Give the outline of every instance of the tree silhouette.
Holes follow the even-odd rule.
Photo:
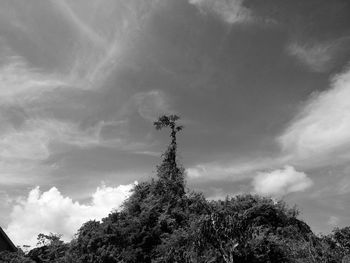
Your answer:
[[[161,164],[157,170],[157,174],[160,179],[159,182],[165,191],[170,190],[171,193],[175,193],[182,196],[185,192],[184,187],[184,173],[183,168],[178,166],[177,161],[177,133],[183,129],[183,125],[178,125],[177,122],[180,118],[176,115],[162,115],[158,120],[154,122],[155,127],[158,131],[164,128],[170,128],[171,132],[170,133],[171,141],[167,149],[163,155],[163,159]]]
[[[176,115],[170,115],[168,116],[164,115],[158,118],[158,120],[154,122],[154,124],[157,130],[161,130],[162,128],[169,127],[171,130],[170,136],[171,138],[171,142],[165,155],[167,159],[171,164],[176,165],[176,156],[177,144],[176,139],[177,132],[181,131],[184,127],[181,125],[177,125],[176,120],[177,122],[180,118]]]

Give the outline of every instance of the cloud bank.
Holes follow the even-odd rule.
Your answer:
[[[74,201],[70,198],[62,195],[58,189],[54,187],[45,192],[41,192],[39,187],[32,189],[29,193],[27,198],[18,202],[13,208],[10,218],[11,219],[6,231],[16,245],[28,245],[35,246],[37,241],[36,238],[39,233],[57,233],[61,234],[64,241],[69,241],[81,226],[85,222],[89,220],[100,220],[105,217],[114,209],[118,209],[126,198],[129,196],[133,187],[137,182],[135,184],[123,185],[116,187],[108,187],[104,185],[97,188],[95,192],[91,196],[91,200],[90,204],[83,204]]]
[[[303,172],[296,171],[294,167],[290,166],[285,166],[283,169],[275,170],[271,172],[263,173],[259,173],[254,179],[252,183],[254,188],[255,192],[262,195],[277,196],[281,196],[285,195],[289,193],[303,191],[312,186],[313,184],[312,180]]]

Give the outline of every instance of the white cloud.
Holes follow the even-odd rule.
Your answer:
[[[189,0],[189,3],[197,6],[201,11],[201,12],[214,14],[220,17],[221,19],[230,24],[244,22],[251,20],[251,14],[250,10],[243,6],[243,0]]]
[[[331,89],[320,93],[311,98],[301,112],[278,139],[278,141],[281,145],[284,152],[288,155],[295,161],[305,161],[310,165],[319,164],[327,164],[336,161],[345,161],[350,159],[350,69],[344,73],[334,77],[331,84]]]
[[[44,193],[40,192],[39,187],[32,189],[26,199],[19,201],[13,208],[10,217],[10,222],[7,227],[6,231],[16,245],[28,245],[35,246],[37,241],[36,238],[39,233],[58,233],[63,235],[62,240],[69,241],[81,226],[85,222],[89,220],[100,220],[105,217],[114,209],[118,209],[124,201],[130,194],[135,183],[128,185],[121,185],[117,187],[112,187],[102,186],[97,188],[96,192],[91,195],[91,204],[82,204],[78,202],[74,202],[71,198],[64,196],[54,187]]]
[[[287,46],[287,52],[291,55],[296,57],[300,62],[311,70],[317,72],[327,72],[333,67],[334,57],[338,49],[337,42],[307,43],[309,44],[303,44],[296,42],[294,42]]]
[[[259,194],[266,195],[279,196],[294,192],[304,191],[305,190],[313,185],[312,181],[305,173],[296,171],[293,166],[285,166],[284,169],[275,170],[271,172],[264,173],[260,173],[254,178],[252,183],[254,188],[254,191]]]

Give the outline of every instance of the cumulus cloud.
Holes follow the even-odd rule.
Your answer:
[[[81,226],[85,222],[89,220],[100,220],[105,217],[114,209],[119,209],[123,202],[130,194],[133,187],[137,182],[133,184],[125,185],[121,185],[117,187],[108,187],[104,185],[100,187],[93,193],[89,204],[84,204],[74,201],[70,198],[62,195],[57,188],[53,187],[49,190],[45,192],[41,192],[38,186],[29,192],[28,197],[18,202],[13,208],[10,217],[10,222],[7,227],[6,231],[16,245],[28,245],[35,246],[37,241],[36,238],[39,233],[57,233],[61,234],[64,241],[69,241]]]
[[[321,163],[326,164],[335,161],[348,160],[350,156],[350,70],[345,72],[334,77],[331,83],[331,89],[325,91],[313,96],[307,103],[301,112],[278,139],[278,141],[281,145],[284,152],[296,161],[306,161],[310,164],[316,163]]]
[[[254,188],[254,191],[259,194],[266,195],[279,196],[284,195],[289,193],[303,191],[312,186],[313,184],[312,180],[303,172],[299,172],[295,170],[293,166],[285,166],[283,169],[275,170],[271,172],[260,173],[254,178],[252,183]]]
[[[213,14],[218,16],[227,23],[232,24],[241,22],[245,22],[251,20],[251,14],[250,10],[243,6],[243,0],[189,0],[189,3],[195,5],[199,8],[201,12]]]
[[[338,51],[338,47],[337,42],[330,42],[312,43],[302,44],[298,42],[294,42],[287,46],[287,52],[291,55],[295,57],[304,65],[312,71],[317,72],[327,72],[332,68],[335,57],[335,55]]]

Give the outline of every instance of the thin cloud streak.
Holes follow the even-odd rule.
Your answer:
[[[234,161],[237,163],[208,163],[198,164],[187,169],[186,170],[189,179],[194,180],[215,180],[230,179],[233,181],[239,181],[248,179],[253,177],[257,171],[262,170],[269,168],[275,167],[276,168],[284,164],[288,160],[284,157],[278,157],[274,158],[259,158],[243,160],[239,161]]]
[[[70,20],[72,25],[81,33],[86,36],[86,37],[100,48],[106,48],[107,46],[107,41],[97,33],[75,13],[67,3],[65,0],[58,1],[52,0],[51,2],[57,7],[66,18]]]

